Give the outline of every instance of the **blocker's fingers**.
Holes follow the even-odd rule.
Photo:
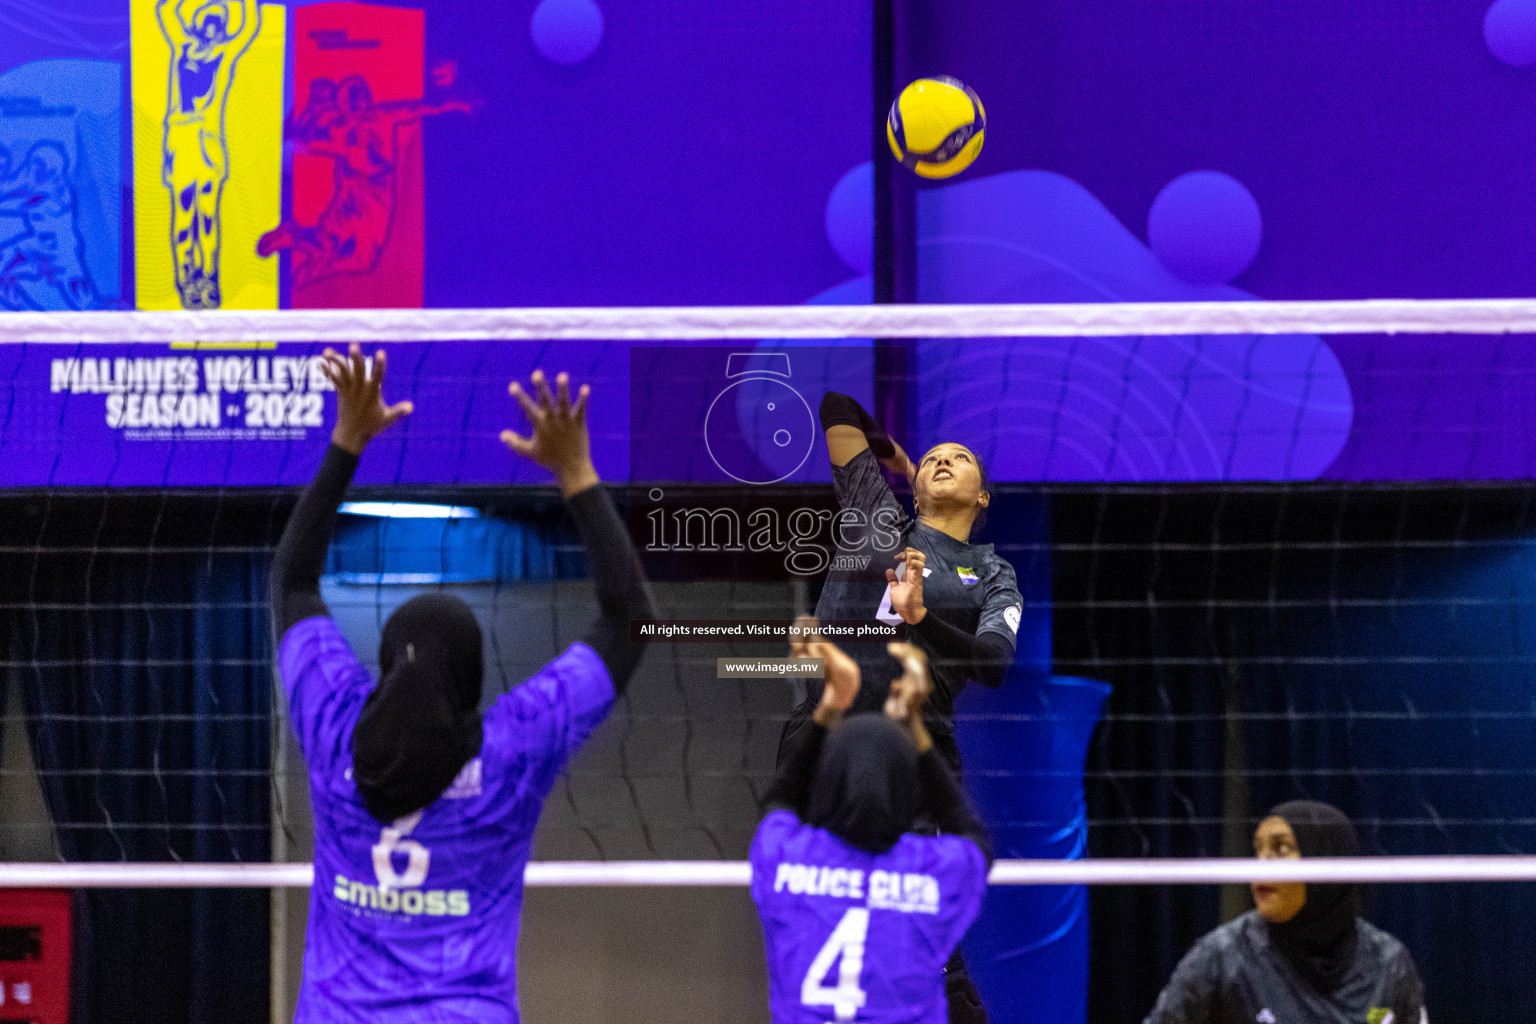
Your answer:
[[[349,366],[343,357],[334,353],[330,353],[328,358],[323,358],[321,362],[321,372],[339,392],[349,379]]]
[[[532,440],[509,429],[502,432],[500,436],[501,441],[516,453],[525,457],[531,457],[534,449]]]
[[[546,377],[542,370],[535,370],[532,375],[532,381],[535,386],[540,406],[547,410],[552,410],[554,406],[554,400]]]
[[[542,410],[537,406],[518,382],[514,380],[509,386],[509,392],[517,401],[531,424],[537,424],[543,415]]]
[[[900,661],[906,674],[918,679],[922,678],[926,675],[927,665],[926,653],[912,644],[899,642],[892,642],[887,645],[888,652]]]
[[[582,385],[578,392],[578,395],[573,410],[573,417],[577,422],[584,423],[590,394],[590,387],[587,385]]]
[[[389,426],[405,416],[413,412],[414,408],[412,401],[406,400],[386,408],[384,412],[384,426]]]
[[[562,372],[557,375],[556,380],[557,408],[563,417],[569,417],[571,410],[571,401],[569,389],[569,377],[567,373]]]
[[[384,350],[379,349],[374,352],[372,359],[373,365],[373,378],[376,382],[376,386],[381,387],[384,378],[386,367],[386,354]]]

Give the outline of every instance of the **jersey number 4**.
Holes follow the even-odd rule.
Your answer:
[[[881,601],[876,613],[877,620],[890,625],[899,625],[902,621],[900,614],[895,611],[892,605],[891,585],[889,583],[883,593]],[[906,567],[904,563],[896,567],[898,580],[904,580]],[[932,567],[925,567],[923,575],[926,580],[933,572]]]
[[[867,999],[859,984],[869,923],[869,909],[854,908],[847,911],[813,960],[802,982],[801,994],[802,1004],[809,1006],[831,1006],[838,1021],[852,1021]],[[838,962],[837,987],[827,987],[824,982],[834,963]]]

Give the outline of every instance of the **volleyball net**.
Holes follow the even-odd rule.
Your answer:
[[[993,884],[1220,884],[1260,881],[1536,881],[1536,706],[1531,488],[1536,440],[1536,300],[1053,304],[1046,305],[14,314],[0,320],[0,676],[6,684],[0,808],[0,886],[300,888],[310,883],[307,781],[273,684],[265,567],[296,493],[318,464],[335,408],[313,366],[319,351],[355,341],[389,350],[391,398],[412,397],[418,412],[370,448],[333,544],[323,594],[355,650],[370,663],[387,614],[422,589],[447,588],[469,600],[487,630],[487,700],[513,688],[579,634],[594,611],[580,551],[546,476],[497,447],[499,430],[520,423],[505,386],[537,367],[592,383],[594,453],[607,482],[620,488],[667,621],[780,624],[811,608],[826,565],[791,559],[825,539],[791,524],[834,508],[812,412],[826,389],[855,394],[913,451],[958,439],[988,465],[994,496],[985,535],[1016,568],[1025,602],[1019,663],[1004,690],[962,700],[956,714],[968,780],[1000,842]],[[545,805],[528,885],[745,885],[745,855],[796,690],[785,680],[720,678],[718,658],[782,656],[784,642],[743,634],[724,642],[657,641],[616,709],[571,764]],[[1369,858],[1265,863],[1241,856],[1263,808],[1298,795],[1327,799],[1352,813]],[[757,550],[730,535],[764,514],[785,534]],[[1071,679],[1108,685],[1091,712],[1063,699]]]

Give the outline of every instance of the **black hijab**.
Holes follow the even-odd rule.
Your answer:
[[[442,594],[424,594],[405,602],[387,619],[380,642],[380,681],[367,698],[353,733],[353,775],[367,810],[376,819],[386,824],[430,805],[452,782],[466,763],[479,753],[483,738],[479,707],[483,671],[481,630],[472,612],[460,598]]]
[[[1307,981],[1325,994],[1338,989],[1354,964],[1358,943],[1356,922],[1360,912],[1360,890],[1358,885],[1307,883],[1304,905],[1294,918],[1284,923],[1266,922],[1274,946]],[[1284,819],[1293,830],[1301,857],[1340,857],[1357,855],[1359,847],[1355,829],[1343,812],[1328,804],[1311,801],[1290,801],[1274,807],[1268,815]]]
[[[806,812],[806,823],[828,830],[848,844],[873,854],[890,850],[904,832],[911,830],[918,806],[918,753],[902,727],[878,712],[851,715],[825,739],[813,780]]]

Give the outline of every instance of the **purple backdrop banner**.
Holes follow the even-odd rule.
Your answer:
[[[334,399],[315,365],[323,345],[282,345],[259,350],[180,349],[145,345],[112,346],[0,345],[0,451],[0,486],[257,486],[307,483],[327,445],[334,418]],[[383,346],[390,360],[385,394],[391,401],[412,398],[416,412],[374,442],[357,475],[359,484],[549,484],[549,474],[507,451],[498,440],[502,428],[521,428],[522,417],[506,390],[509,382],[541,367],[550,375],[563,370],[594,388],[589,417],[598,472],[614,480],[628,475],[627,347],[622,344],[595,343],[401,344]]]
[[[994,480],[1019,482],[1516,479],[1536,478],[1536,347],[1527,338],[1209,337],[1188,338],[927,340],[908,348],[908,377],[918,416],[907,446],[915,453],[943,440],[961,441],[982,455]],[[750,486],[828,481],[816,410],[825,391],[840,390],[874,405],[874,358],[870,343],[804,344],[765,341],[754,344],[507,343],[410,343],[389,345],[389,398],[414,400],[416,413],[376,442],[358,475],[360,484],[547,484],[547,474],[504,451],[498,433],[523,421],[505,386],[539,368],[591,383],[594,456],[605,478]],[[318,345],[286,344],[260,349],[34,345],[0,346],[0,486],[266,486],[304,483],[323,452],[334,417],[334,401],[317,369]]]

